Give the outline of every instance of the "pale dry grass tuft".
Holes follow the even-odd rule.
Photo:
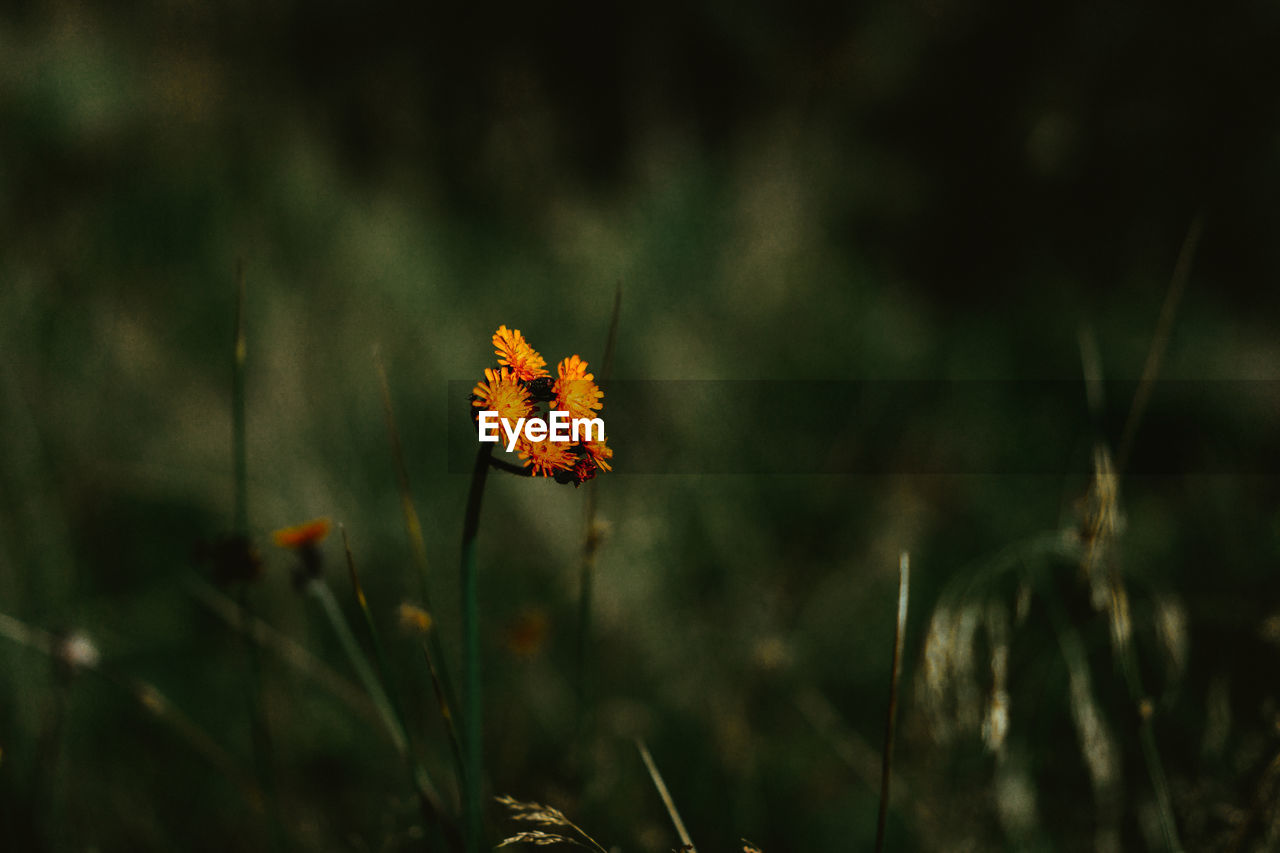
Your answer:
[[[1069,673],[1070,710],[1093,791],[1097,813],[1096,850],[1119,850],[1119,799],[1121,791],[1121,773],[1118,746],[1095,700],[1087,663],[1077,641],[1070,643],[1064,640],[1063,647]]]
[[[1178,850],[1176,825],[1151,723],[1157,707],[1142,685],[1134,638],[1135,632],[1152,635],[1161,651],[1168,685],[1176,684],[1185,669],[1188,655],[1187,619],[1183,606],[1169,593],[1155,593],[1137,625],[1118,557],[1117,543],[1126,526],[1120,503],[1119,475],[1107,449],[1099,443],[1094,452],[1092,476],[1073,521],[1063,529],[1016,544],[953,581],[934,606],[924,647],[918,690],[935,741],[946,744],[961,736],[977,736],[995,758],[996,812],[1010,842],[1030,839],[1037,820],[1032,773],[1016,759],[1020,745],[1010,754],[1010,737],[1018,733],[1011,696],[1018,695],[1009,680],[1011,652],[1016,637],[1050,629],[1068,675],[1067,708],[1075,731],[1080,760],[1089,779],[1095,806],[1095,849],[1120,850],[1121,823],[1125,812],[1121,746],[1110,719],[1117,711],[1101,707],[1096,680],[1105,679],[1089,653],[1063,594],[1067,587],[1065,570],[1074,569],[1092,610],[1105,622],[1112,660],[1140,722],[1139,746],[1151,780],[1164,846]],[[1040,607],[1049,619],[1040,623],[1031,615]]]
[[[522,830],[502,840],[496,847],[503,847],[518,843],[525,843],[537,846],[547,846],[566,844],[607,853],[601,845],[573,822],[560,810],[545,804],[518,800],[508,795],[494,797],[497,803],[507,808],[509,819],[518,822],[534,824],[543,828],[534,830]],[[548,833],[547,829],[561,830]]]
[[[572,824],[561,811],[553,807],[537,803],[519,801],[509,796],[501,796],[494,799],[501,804],[507,807],[510,813],[509,818],[516,821],[522,821],[554,826],[572,827]]]
[[[1132,627],[1128,594],[1113,556],[1115,541],[1124,532],[1125,521],[1120,509],[1119,494],[1119,477],[1107,448],[1099,443],[1094,450],[1094,474],[1089,490],[1082,501],[1082,522],[1077,532],[1083,551],[1081,568],[1090,586],[1093,609],[1108,614],[1113,650],[1118,654],[1126,653],[1131,639]]]
[[[518,843],[531,844],[535,846],[550,846],[562,844],[568,844],[580,847],[586,847],[582,843],[571,837],[535,830],[520,832],[503,840],[496,845],[495,849]]]
[[[980,692],[977,685],[974,648],[976,632],[980,624],[980,608],[974,603],[963,603],[957,607],[939,605],[931,618],[929,633],[925,641],[923,682],[926,707],[930,713],[934,734],[940,742],[948,742],[957,734],[976,729],[981,718]]]
[[[1009,640],[1009,621],[1004,609],[993,603],[986,608],[986,626],[991,652],[990,665],[992,682],[982,726],[983,741],[990,751],[997,754],[1002,752],[1008,731],[1010,698],[1007,687],[1008,662],[1010,649]]]

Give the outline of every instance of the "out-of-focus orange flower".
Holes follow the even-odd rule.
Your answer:
[[[521,418],[527,417],[535,410],[527,390],[508,368],[491,369],[487,368],[485,372],[486,381],[478,383],[473,391],[474,398],[473,405],[482,410],[497,412],[499,417],[507,419],[513,425]]]
[[[327,518],[320,518],[297,525],[273,531],[273,540],[277,546],[284,548],[297,549],[316,545],[327,537],[331,528],[331,521]]]
[[[546,440],[535,442],[523,440],[518,444],[518,455],[523,461],[524,466],[532,469],[532,475],[553,476],[556,472],[570,470],[576,462],[568,444]]]
[[[530,608],[520,613],[510,624],[506,633],[506,647],[515,657],[528,658],[536,656],[544,647],[549,631],[549,619],[545,611],[539,608]]]
[[[508,367],[514,376],[522,382],[549,375],[545,369],[545,360],[524,338],[519,329],[511,330],[502,324],[492,338],[499,364]]]
[[[594,418],[596,410],[601,410],[603,393],[596,384],[592,373],[587,372],[588,364],[576,354],[561,361],[558,366],[558,378],[552,387],[556,397],[555,409],[570,412],[570,418]]]

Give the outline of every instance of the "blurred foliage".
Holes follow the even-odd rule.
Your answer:
[[[346,525],[421,754],[450,797],[448,747],[416,640],[395,632],[396,607],[423,599],[404,533],[372,353],[384,356],[428,551],[436,623],[456,661],[458,543],[467,478],[447,472],[448,382],[478,378],[498,323],[520,327],[544,353],[577,353],[599,365],[616,285],[623,291],[617,379],[1073,379],[1080,376],[1079,329],[1092,329],[1107,378],[1138,378],[1182,238],[1197,214],[1206,228],[1162,374],[1196,380],[1279,378],[1280,122],[1269,72],[1280,14],[1273,4],[806,3],[774,8],[705,4],[475,6],[151,2],[104,6],[60,1],[6,4],[0,33],[0,613],[60,638],[81,630],[98,646],[107,678],[68,671],[10,628],[0,639],[0,846],[9,849],[270,849],[271,838],[254,794],[245,641],[199,598],[199,551],[231,527],[230,353],[235,261],[247,262],[250,515],[254,536],[322,514]],[[933,607],[946,588],[1014,611],[1018,583],[978,584],[1003,548],[1073,524],[1088,478],[1076,475],[631,475],[620,444],[616,471],[595,486],[607,531],[596,570],[589,717],[578,719],[573,680],[583,492],[495,475],[481,526],[489,768],[494,792],[555,804],[607,846],[667,851],[676,839],[630,739],[645,737],[701,850],[732,850],[741,835],[770,852],[868,848],[873,836],[899,550],[910,549],[915,567],[889,841],[894,849],[1080,848],[1094,845],[1101,815],[1069,709],[1069,672],[1045,602],[1056,602],[1084,647],[1098,704],[1119,746],[1118,827],[1124,849],[1160,848],[1131,706],[1077,565],[1057,557],[1034,564],[1049,576],[1011,640],[1008,753],[997,759],[973,732],[944,741],[916,684]],[[1274,841],[1280,496],[1272,470],[1125,479],[1118,556],[1132,598],[1134,632],[1184,844],[1194,850]],[[426,843],[401,765],[373,719],[268,650],[261,677],[285,836],[297,849],[410,850]],[[288,555],[269,551],[252,610],[350,681],[354,677],[314,603],[291,590]],[[1192,408],[1188,429],[1239,430],[1245,450],[1274,449],[1275,386],[1259,383],[1258,399]],[[189,731],[140,702],[133,679],[145,679],[225,752],[224,765]],[[991,441],[1028,441],[1006,428],[1021,400],[991,404]],[[955,441],[941,418],[901,426],[912,442]],[[1129,400],[1108,398],[1101,423],[1114,444]],[[1159,625],[1173,611],[1184,614],[1182,663]],[[339,549],[326,544],[331,583],[346,593]],[[671,421],[686,431],[711,414],[692,404]],[[801,454],[805,447],[768,445],[756,454]]]

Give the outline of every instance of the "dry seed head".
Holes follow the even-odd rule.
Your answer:
[[[768,635],[759,638],[752,648],[752,662],[761,670],[767,672],[774,672],[783,671],[789,668],[793,662],[793,655],[791,649],[783,638],[777,635]]]
[[[153,713],[158,714],[163,714],[167,709],[167,702],[161,693],[156,689],[150,685],[141,685],[137,692],[137,699],[141,704]]]
[[[1017,594],[1015,605],[1015,625],[1019,626],[1024,623],[1028,616],[1030,611],[1031,601],[1031,588],[1029,584],[1024,581],[1019,584]]]
[[[1012,842],[1028,839],[1033,835],[1038,821],[1035,786],[1024,761],[1014,756],[997,761],[995,786],[998,815],[1007,836]]]
[[[1082,568],[1091,588],[1093,605],[1097,611],[1107,609],[1116,580],[1108,559],[1115,538],[1122,532],[1123,522],[1119,507],[1119,481],[1108,451],[1100,444],[1094,450],[1094,478],[1084,501],[1084,515],[1078,535],[1084,550]]]
[[[1126,648],[1130,640],[1132,632],[1129,603],[1125,588],[1116,577],[1113,582],[1109,602],[1109,610],[1111,633],[1113,648],[1118,651]]]
[[[991,648],[991,666],[993,683],[996,689],[1003,689],[1007,680],[1007,667],[1010,647],[1008,620],[1004,610],[998,603],[992,602],[987,609],[986,618],[986,627]]]
[[[1095,796],[1100,799],[1112,795],[1119,782],[1120,770],[1117,748],[1094,700],[1087,673],[1080,671],[1073,671],[1070,676],[1070,703],[1073,718],[1076,724],[1080,745],[1095,792]]]
[[[923,703],[933,723],[934,733],[938,740],[945,742],[950,739],[951,731],[949,719],[945,709],[948,678],[945,639],[949,631],[950,611],[940,605],[935,610],[930,620],[930,625],[924,648],[924,663],[919,682],[924,694]]]
[[[974,642],[979,622],[979,609],[975,604],[965,607],[955,628],[955,638],[950,650],[951,664],[956,695],[956,719],[962,730],[973,730],[978,728],[981,715],[981,702],[975,667]]]
[[[82,632],[75,631],[65,637],[57,648],[57,655],[60,660],[72,669],[91,669],[96,668],[100,661],[100,653],[88,636]]]
[[[1230,686],[1226,676],[1216,675],[1210,682],[1205,701],[1206,709],[1206,718],[1201,748],[1202,754],[1208,757],[1219,757],[1223,752],[1231,733],[1232,717]]]
[[[977,604],[966,604],[957,611],[940,605],[931,617],[930,629],[925,645],[925,663],[923,677],[926,705],[931,713],[937,737],[945,742],[953,733],[952,723],[958,732],[978,729],[982,715],[982,703],[975,673],[974,640],[979,623],[980,611]]]
[[[561,811],[553,807],[533,802],[519,801],[508,795],[494,797],[497,802],[507,807],[510,813],[509,818],[513,820],[530,822],[553,826],[562,826],[571,827],[572,824]]]
[[[1009,695],[1007,691],[1007,675],[1009,651],[1009,633],[1008,620],[1003,608],[993,601],[987,608],[986,625],[991,651],[991,662],[992,687],[982,726],[983,741],[991,752],[999,753],[1004,745],[1009,723]]]
[[[1104,544],[1122,531],[1123,522],[1119,509],[1119,479],[1108,451],[1104,446],[1099,445],[1094,452],[1094,475],[1090,490],[1086,498],[1085,539],[1088,546],[1100,540]]]
[[[611,529],[611,524],[606,521],[597,519],[592,522],[587,534],[587,547],[591,549],[598,548]]]
[[[1185,610],[1178,601],[1171,596],[1159,596],[1155,603],[1155,617],[1157,636],[1168,657],[1168,668],[1170,681],[1176,681],[1185,669],[1188,649],[1187,619]]]
[[[496,845],[495,849],[518,843],[530,844],[534,846],[550,846],[562,844],[569,844],[580,847],[584,846],[573,838],[557,834],[534,830],[520,832],[503,840]]]
[[[560,811],[548,806],[538,806],[536,810],[511,815],[513,820],[528,822],[551,826],[570,826],[571,824]]]
[[[1263,620],[1258,629],[1258,634],[1261,639],[1269,643],[1280,645],[1280,611],[1267,617]]]
[[[982,727],[982,735],[984,743],[989,751],[998,754],[1003,750],[1009,724],[1009,697],[1007,692],[1003,690],[994,690],[988,703]]]

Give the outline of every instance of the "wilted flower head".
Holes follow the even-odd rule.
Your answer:
[[[257,548],[249,538],[241,535],[226,535],[210,544],[202,544],[197,548],[196,555],[199,560],[206,561],[211,565],[214,578],[218,583],[226,585],[238,582],[249,582],[257,580],[262,575],[262,560]]]

